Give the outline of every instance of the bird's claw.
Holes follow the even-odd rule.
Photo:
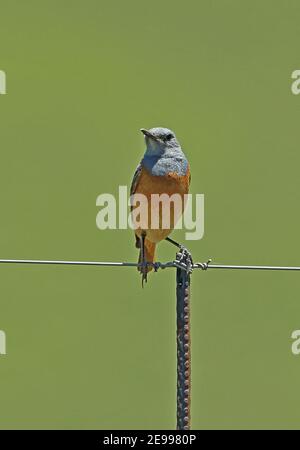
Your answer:
[[[153,266],[154,272],[158,272],[159,268],[163,268],[159,262],[155,262],[154,264],[153,262]]]
[[[148,283],[147,282],[148,268],[149,264],[147,262],[143,262],[140,267],[140,270],[142,278],[142,287],[144,287],[144,282]]]

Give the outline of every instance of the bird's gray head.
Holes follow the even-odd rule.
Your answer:
[[[173,131],[169,129],[160,127],[155,127],[157,128],[152,128],[148,130],[143,128],[142,127],[141,131],[144,135],[148,153],[154,155],[161,155],[169,149],[176,148],[180,148],[180,144],[179,144]]]

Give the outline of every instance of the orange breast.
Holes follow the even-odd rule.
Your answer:
[[[165,176],[154,176],[151,174],[143,167],[137,184],[136,191],[138,193],[142,193],[145,195],[150,195],[154,193],[159,194],[166,193],[170,195],[174,193],[187,194],[189,189],[190,172],[189,167],[186,175],[180,176],[174,173],[170,173]]]
[[[142,170],[136,187],[135,194],[143,194],[147,200],[147,206],[144,206],[143,212],[147,208],[148,212],[147,223],[143,222],[136,230],[136,234],[140,236],[142,231],[146,231],[146,235],[149,240],[153,242],[158,242],[168,236],[182,214],[184,209],[184,195],[188,193],[189,187],[190,173],[189,168],[185,176],[179,176],[175,173],[171,173],[165,176],[154,176],[148,172],[144,167]],[[133,212],[133,222],[136,223],[134,211]],[[164,196],[161,195],[166,193],[168,197]],[[141,219],[137,215],[136,219]]]

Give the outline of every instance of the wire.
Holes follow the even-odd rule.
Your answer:
[[[62,265],[85,266],[110,266],[114,267],[115,266],[120,267],[124,266],[125,267],[136,267],[139,265],[135,263],[123,262],[111,262],[89,261],[74,261],[52,260],[31,260],[23,259],[25,260],[11,259],[0,259],[0,264],[20,264],[43,265]]]
[[[55,260],[39,260],[17,259],[0,259],[0,264],[16,264],[39,265],[58,265],[81,266],[89,266],[125,267],[139,267],[143,265],[141,263],[125,262],[113,262],[91,261],[77,261]],[[157,262],[155,263],[148,264],[155,268],[154,269],[156,272],[159,268],[163,269],[171,267],[178,267],[178,263],[174,262],[170,262],[164,263]]]
[[[16,264],[39,265],[61,265],[84,266],[129,267],[138,267],[142,264],[130,262],[114,262],[92,261],[77,261],[55,260],[39,260],[17,259],[0,259],[0,264]],[[212,264],[209,261],[205,263],[194,263],[192,267],[194,269],[200,269],[204,270],[213,269],[238,270],[268,270],[273,271],[277,270],[288,271],[300,271],[300,267],[294,266],[279,266],[247,265],[234,265]],[[152,264],[155,270],[167,268],[177,268],[182,266],[178,261],[170,261],[172,262],[161,263],[159,262]]]
[[[199,269],[206,270],[210,269],[243,270],[257,270],[282,271],[300,271],[300,267],[294,266],[278,266],[246,265],[228,265],[204,263],[198,263],[193,265],[193,269]]]

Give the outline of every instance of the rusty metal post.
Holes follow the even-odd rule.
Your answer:
[[[192,263],[191,255],[185,249],[176,255],[176,260],[187,267],[185,268],[177,266],[176,280],[177,314],[177,430],[189,430],[191,418],[190,408],[191,404],[191,346],[190,323],[190,278]]]

